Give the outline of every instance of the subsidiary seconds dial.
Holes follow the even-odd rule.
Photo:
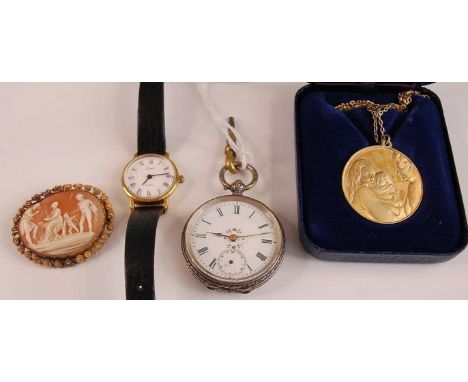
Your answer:
[[[196,210],[187,223],[182,238],[182,246],[185,257],[195,275],[209,287],[220,290],[247,292],[261,285],[271,277],[281,262],[284,249],[284,236],[282,228],[277,218],[266,206],[256,200],[243,196],[233,195],[220,197],[209,201]]]
[[[170,195],[179,180],[176,168],[170,159],[164,156],[156,154],[148,154],[136,157],[125,167],[122,177],[122,181],[125,192],[135,199],[143,201],[153,201],[160,200]]]

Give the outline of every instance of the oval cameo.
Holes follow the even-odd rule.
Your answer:
[[[93,255],[104,243],[108,239],[113,227],[114,212],[107,196],[98,188],[78,184],[59,186],[36,195],[23,206],[15,217],[13,231],[14,242],[22,254],[35,262],[43,265],[60,267],[83,262]]]

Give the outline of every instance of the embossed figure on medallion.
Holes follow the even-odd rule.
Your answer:
[[[348,111],[356,109],[365,109],[371,113],[373,120],[374,140],[379,146],[373,146],[358,151],[348,160],[343,171],[342,180],[342,187],[347,200],[356,212],[367,219],[382,224],[392,224],[405,220],[415,212],[421,203],[423,192],[422,180],[418,170],[412,161],[402,153],[392,148],[392,143],[390,135],[386,133],[382,117],[388,110],[406,111],[412,102],[414,96],[429,98],[429,96],[413,90],[409,90],[398,94],[398,103],[378,104],[368,100],[354,100],[339,104],[335,108],[340,111]]]
[[[395,149],[383,146],[372,146],[361,150],[354,154],[347,163],[343,172],[342,183],[344,193],[347,200],[355,211],[367,219],[379,223],[395,223],[405,220],[415,212],[421,201],[423,192],[421,177],[416,167],[410,159]]]
[[[24,244],[34,252],[44,254],[48,256],[64,257],[86,249],[103,231],[105,219],[105,211],[98,199],[90,193],[82,191],[71,190],[57,193],[44,199],[39,203],[35,204],[25,211],[19,223],[19,231]]]

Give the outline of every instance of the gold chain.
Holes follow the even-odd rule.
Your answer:
[[[412,96],[419,96],[429,98],[428,96],[417,91],[409,90],[398,94],[398,103],[378,104],[368,100],[354,100],[344,103],[339,104],[335,108],[340,111],[349,111],[354,109],[363,108],[367,109],[371,113],[373,118],[374,136],[376,143],[391,147],[391,139],[389,135],[385,133],[382,117],[384,113],[391,109],[401,112],[406,111],[407,108],[412,101]]]

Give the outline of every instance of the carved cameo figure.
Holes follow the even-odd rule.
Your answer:
[[[114,212],[107,196],[99,189],[78,184],[72,185],[58,186],[39,195],[36,195],[20,209],[14,219],[13,236],[15,244],[23,254],[32,260],[43,265],[61,267],[85,261],[108,239],[113,227]]]

